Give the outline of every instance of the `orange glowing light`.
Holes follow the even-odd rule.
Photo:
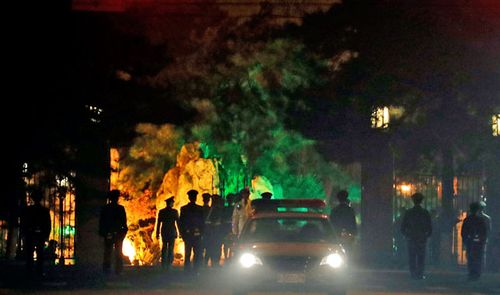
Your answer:
[[[123,255],[128,257],[131,263],[135,260],[136,252],[136,251],[131,241],[127,237],[123,242],[122,249],[122,253]]]

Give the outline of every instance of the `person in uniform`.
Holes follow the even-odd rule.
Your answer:
[[[463,223],[461,234],[464,245],[465,244],[467,256],[468,276],[468,280],[476,280],[480,278],[482,271],[485,251],[491,227],[491,218],[483,212],[485,206],[485,202],[474,202],[470,204],[470,211]]]
[[[24,236],[24,241],[26,260],[26,266],[29,273],[31,273],[34,262],[34,252],[36,252],[36,273],[43,276],[44,250],[45,243],[48,239],[51,231],[51,219],[49,210],[41,205],[41,201],[43,198],[43,194],[41,190],[36,189],[31,194],[31,199],[33,200],[34,204],[27,207],[23,213],[21,220],[21,229]]]
[[[165,200],[166,204],[166,208],[160,210],[159,212],[157,225],[156,230],[156,240],[161,235],[162,242],[161,257],[161,264],[163,269],[168,269],[171,265],[173,261],[174,257],[174,250],[175,240],[177,237],[177,231],[176,226],[178,226],[179,219],[179,215],[177,210],[173,208],[174,202],[175,201],[174,196],[172,196]]]
[[[104,239],[104,250],[103,269],[106,274],[109,274],[111,269],[111,258],[114,249],[115,271],[116,274],[120,274],[123,269],[122,247],[124,239],[128,230],[126,212],[124,206],[117,204],[121,193],[119,190],[111,190],[108,194],[108,203],[104,206],[103,206],[100,214],[99,227],[99,233]]]
[[[188,193],[189,203],[181,208],[180,218],[179,222],[181,235],[185,243],[185,255],[184,270],[188,272],[194,271],[198,273],[202,257],[201,249],[202,237],[204,229],[203,207],[196,204],[198,191],[194,190],[190,190]],[[191,255],[193,252],[193,262],[191,259]]]
[[[420,193],[416,193],[411,196],[414,206],[405,212],[401,225],[401,232],[407,240],[410,273],[413,279],[425,279],[424,273],[426,248],[427,240],[432,234],[432,223],[430,213],[425,209],[421,207],[424,196]]]
[[[210,239],[212,234],[210,231],[211,229],[207,224],[208,220],[207,219],[211,209],[210,202],[212,198],[211,194],[209,193],[204,193],[202,194],[203,208],[203,219],[205,223],[205,231],[203,237],[202,235],[202,239],[201,246],[202,244],[203,262],[203,266],[206,267],[208,266],[209,257],[208,250],[208,244],[210,243]]]

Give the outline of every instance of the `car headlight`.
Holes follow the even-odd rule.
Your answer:
[[[255,265],[262,265],[262,261],[257,257],[254,255],[250,253],[243,253],[245,254],[241,255],[239,261],[242,267],[249,268]]]
[[[320,265],[328,265],[333,268],[338,268],[344,265],[344,259],[340,254],[336,253],[332,253],[325,257],[321,260]]]

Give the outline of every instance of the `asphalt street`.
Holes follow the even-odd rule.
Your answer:
[[[103,276],[99,270],[81,270],[71,267],[48,269],[45,276],[41,279],[27,277],[25,272],[21,265],[2,265],[0,272],[0,294],[24,294],[28,293],[39,294],[146,294],[177,294],[181,295],[196,294],[231,294],[231,283],[242,278],[236,278],[222,268],[218,269],[205,269],[197,276],[187,276],[178,268],[165,272],[157,267],[127,267],[120,276],[113,275],[109,276]],[[372,295],[387,294],[467,294],[475,295],[484,294],[500,294],[500,274],[485,273],[479,281],[467,282],[464,270],[457,269],[452,271],[434,270],[429,270],[425,280],[416,281],[411,279],[405,270],[356,268],[352,270],[352,281],[348,294],[368,294]],[[298,286],[290,288],[295,292],[256,292],[252,294],[322,294],[320,293],[310,293]]]

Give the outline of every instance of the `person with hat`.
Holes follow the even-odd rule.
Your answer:
[[[174,195],[165,200],[166,204],[166,207],[160,210],[158,216],[156,230],[156,240],[161,235],[162,244],[161,255],[161,265],[163,269],[169,269],[174,259],[174,250],[175,240],[178,236],[176,226],[178,226],[179,219],[179,215],[177,210],[173,208],[175,200]]]
[[[205,234],[202,238],[202,246],[203,260],[203,264],[206,268],[208,265],[209,258],[208,249],[208,244],[210,243],[208,235],[209,236],[211,235],[210,231],[210,227],[207,226],[208,220],[207,220],[211,209],[210,202],[211,198],[212,200],[212,195],[209,193],[204,193],[202,194],[203,208],[203,219],[205,223]]]
[[[330,214],[330,221],[334,229],[337,233],[337,235],[341,238],[343,246],[348,254],[351,254],[355,237],[357,233],[357,227],[354,209],[350,206],[350,202],[348,198],[348,193],[346,190],[342,190],[337,193],[336,197],[339,203],[337,206],[331,206],[333,207]]]
[[[484,256],[485,251],[490,231],[491,231],[491,218],[483,212],[486,205],[483,201],[479,202],[472,202],[469,207],[469,212],[463,223],[461,231],[462,240],[466,248],[468,272],[468,280],[476,280],[480,278],[482,271]]]
[[[181,235],[185,243],[185,254],[184,271],[189,272],[193,271],[198,272],[202,261],[202,254],[201,250],[202,244],[202,237],[204,229],[203,207],[196,204],[198,192],[193,189],[188,192],[189,203],[181,208],[180,218],[179,223]],[[194,253],[193,262],[191,259],[191,254]],[[193,267],[190,265],[194,264]]]
[[[273,212],[277,211],[278,205],[271,200],[272,196],[271,192],[266,191],[266,192],[261,193],[261,199],[257,199],[253,200],[251,204],[254,211],[254,213],[265,212]]]
[[[104,206],[102,208],[99,221],[99,233],[104,239],[104,249],[103,270],[105,274],[109,274],[111,267],[111,262],[112,252],[114,252],[115,268],[115,273],[120,274],[123,269],[122,244],[128,230],[126,212],[124,207],[118,204],[118,201],[121,194],[120,190],[110,190],[108,194],[108,203]]]
[[[43,275],[44,253],[44,249],[45,243],[48,239],[51,231],[51,219],[49,210],[40,204],[43,198],[42,190],[36,189],[31,193],[31,199],[33,200],[34,204],[27,207],[23,213],[21,220],[21,228],[24,239],[24,249],[26,257],[26,266],[29,273],[31,273],[34,262],[33,254],[36,252],[37,261],[36,270],[38,275]]]
[[[427,240],[432,235],[432,222],[430,214],[426,209],[421,206],[424,196],[418,192],[410,196],[415,206],[405,211],[405,213],[401,225],[401,231],[407,241],[408,248],[409,266],[411,277],[414,279],[425,279],[424,272]]]

